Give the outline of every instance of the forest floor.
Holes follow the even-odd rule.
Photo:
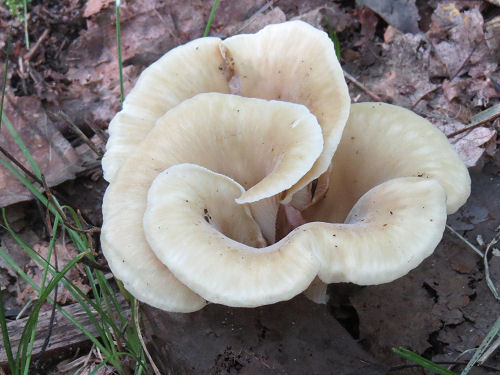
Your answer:
[[[500,223],[500,153],[497,149],[500,120],[494,118],[466,131],[477,113],[500,103],[500,6],[484,1],[374,1],[222,0],[215,14],[210,35],[225,37],[235,34],[256,32],[266,24],[301,19],[338,36],[342,67],[346,73],[352,102],[383,101],[409,108],[429,120],[445,133],[471,171],[472,194],[466,205],[448,219],[448,225],[483,252],[492,241],[498,240]],[[404,347],[435,361],[458,362],[452,369],[458,372],[487,334],[500,314],[499,302],[486,284],[484,260],[451,230],[446,230],[444,238],[434,254],[406,276],[391,283],[376,286],[330,285],[328,307],[308,307],[310,302],[301,297],[285,305],[296,308],[296,313],[262,309],[248,315],[237,309],[233,311],[214,306],[197,318],[170,318],[182,328],[176,335],[193,335],[185,342],[170,341],[165,345],[191,349],[201,360],[168,353],[177,365],[166,369],[188,372],[186,361],[199,370],[209,368],[212,373],[264,373],[275,365],[285,374],[340,373],[332,370],[343,361],[322,348],[323,333],[314,330],[314,323],[325,328],[332,316],[346,329],[353,341],[353,356],[364,356],[385,369],[407,363],[392,351],[392,347]],[[102,224],[101,203],[107,184],[102,177],[100,161],[106,140],[106,127],[120,108],[120,86],[116,45],[114,0],[33,0],[28,4],[27,31],[30,43],[27,48],[24,20],[14,17],[5,5],[0,5],[0,76],[4,76],[8,45],[10,50],[4,111],[27,145],[44,174],[49,186],[71,206],[79,209],[86,220],[98,227]],[[128,0],[121,3],[121,33],[125,93],[129,91],[143,69],[173,47],[202,36],[212,5],[211,1],[147,0]],[[0,166],[0,207],[6,207],[6,217],[16,234],[41,254],[46,254],[50,236],[44,223],[45,213],[33,199],[32,194],[4,167]],[[194,338],[208,316],[220,316],[229,314],[235,326],[244,322],[257,327],[241,334],[237,342],[203,350],[195,344],[210,346],[210,342]],[[5,290],[4,303],[8,318],[12,321],[37,294],[13,269],[0,258],[0,287]],[[41,280],[42,272],[7,231],[0,230],[1,246],[33,280]],[[273,314],[291,322],[302,320],[304,340],[314,343],[318,362],[329,356],[331,361],[320,365],[298,360],[308,348],[295,342],[296,336],[270,318]],[[500,285],[500,251],[489,251],[489,275],[495,285]],[[27,161],[8,134],[2,127],[0,145],[23,163]],[[490,355],[485,368],[475,368],[470,374],[491,374],[500,372],[499,353]],[[76,251],[61,238],[55,246],[62,264],[72,258]],[[68,277],[85,290],[87,279],[82,269],[75,268]],[[395,374],[424,374],[421,368],[392,369]],[[60,292],[57,301],[63,305],[75,302],[69,293]],[[255,340],[249,351],[235,353],[234,346]],[[210,328],[219,336],[230,335],[224,325]],[[289,353],[281,358],[276,346],[277,338]],[[256,347],[276,354],[265,357]],[[80,347],[79,355],[84,355],[89,345]],[[74,129],[79,128],[88,142]]]

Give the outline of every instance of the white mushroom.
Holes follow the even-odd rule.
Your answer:
[[[111,182],[103,202],[102,249],[113,272],[139,300],[169,311],[188,312],[202,308],[208,301],[233,306],[251,307],[286,300],[304,291],[311,299],[324,303],[327,282],[347,282],[377,284],[391,281],[409,272],[434,251],[443,233],[447,213],[454,213],[470,195],[470,176],[444,135],[427,121],[403,108],[381,103],[353,104],[348,123],[344,129],[350,105],[347,88],[329,36],[300,21],[268,26],[255,35],[238,35],[223,41],[216,38],[199,39],[171,51],[145,71],[110,126],[110,137],[103,163],[106,178]],[[279,210],[286,220],[276,237],[275,225],[280,223]]]
[[[343,224],[334,224],[318,222],[311,222],[296,229],[300,234],[296,239],[303,246],[308,246],[313,240],[315,253],[320,261],[321,269],[318,276],[325,283],[340,282],[351,282],[364,285],[386,283],[404,275],[414,268],[433,252],[442,237],[446,220],[446,194],[436,179],[410,178],[393,179],[377,186],[361,197],[354,206]]]
[[[247,222],[251,216],[247,206],[234,204],[234,199],[243,192],[243,188],[234,181],[227,177],[192,164],[182,164],[170,168],[156,177],[149,189],[147,207],[144,218],[144,229],[147,240],[157,256],[181,282],[210,302],[239,307],[254,307],[290,299],[306,289],[318,273],[319,263],[308,246],[295,246],[291,238],[266,248],[261,249],[247,245],[253,238],[241,238],[241,233],[248,233],[245,226],[258,228],[257,224]]]
[[[444,135],[431,123],[407,109],[393,105],[382,103],[360,103],[352,105],[351,113],[340,144],[332,160],[332,168],[329,174],[329,189],[324,199],[316,205],[305,211],[304,215],[307,220],[322,221],[343,222],[349,212],[358,199],[370,189],[383,182],[396,177],[409,177],[434,178],[444,187],[447,197],[447,210],[449,214],[454,213],[467,199],[470,194],[470,178],[467,169]]]
[[[146,207],[147,192],[156,176],[169,167],[182,163],[193,163],[230,177],[248,189],[235,198],[239,203],[252,202],[277,195],[296,183],[311,167],[321,152],[323,142],[320,126],[304,105],[212,93],[198,95],[185,101],[168,112],[161,118],[136,150],[125,162],[106,191],[103,207],[103,225],[101,237],[103,251],[113,272],[131,293],[143,301],[170,311],[192,311],[202,307],[205,301],[173,278],[169,271],[154,255],[147,242],[141,225]],[[257,247],[264,245],[262,237],[249,227],[237,224],[234,229],[243,233],[253,233],[245,244]],[[171,295],[182,295],[182,298],[171,298]]]
[[[217,38],[200,38],[175,48],[171,50],[158,60],[143,71],[135,85],[124,101],[122,110],[114,117],[109,126],[109,138],[102,162],[104,177],[107,181],[111,182],[120,167],[142,141],[158,119],[170,109],[185,100],[203,92],[212,92],[229,93],[229,88],[223,67],[224,63],[219,48],[221,40]]]
[[[300,21],[293,21],[280,24],[270,25],[255,34],[236,35],[222,42],[228,52],[231,65],[240,82],[241,95],[287,101],[306,105],[317,118],[322,128],[325,145],[322,152],[312,169],[290,190],[285,198],[285,202],[289,202],[295,193],[326,171],[339,142],[349,113],[350,100],[347,86],[331,40],[326,33]]]
[[[116,115],[109,127],[110,136],[103,162],[104,177],[111,182],[119,168],[138,146],[153,127],[156,120],[174,106],[199,93],[208,92],[229,93],[232,89],[242,96],[287,101],[306,105],[317,118],[321,126],[325,144],[320,157],[309,172],[289,191],[285,199],[289,201],[293,192],[299,190],[326,170],[339,141],[348,116],[350,101],[347,87],[331,41],[326,33],[300,21],[293,21],[267,26],[256,34],[237,35],[223,41],[217,38],[201,38],[171,50],[142,73],[136,85],[126,99],[121,112]]]
[[[360,103],[351,105],[351,113],[338,148],[332,160],[331,168],[321,179],[329,181],[329,190],[321,197],[316,197],[318,203],[302,212],[306,221],[337,223],[357,221],[352,212],[353,206],[358,207],[360,198],[384,182],[399,177],[417,177],[423,179],[434,179],[443,187],[446,194],[447,213],[453,213],[466,201],[470,193],[470,179],[467,169],[449,143],[447,139],[437,128],[421,117],[404,108],[384,103]],[[413,254],[412,262],[408,263],[398,255],[383,257],[377,251],[376,238],[364,231],[360,235],[356,226],[346,227],[337,238],[354,235],[359,237],[359,244],[348,249],[335,243],[342,251],[323,252],[322,259],[330,259],[327,263],[330,271],[322,270],[321,279],[327,282],[348,281],[364,284],[387,282],[408,272],[412,268],[404,269],[405,265],[415,267],[420,261],[430,254],[441,238],[444,224],[440,226],[434,221],[429,230],[434,232],[426,238],[430,241],[426,248],[423,242],[410,240],[412,233],[423,234],[425,228],[413,223],[420,217],[401,218],[401,226],[408,224],[409,237],[405,242],[402,238],[398,240],[399,246],[406,246],[407,254]],[[416,192],[414,188],[394,195],[394,204],[406,196],[411,198]],[[382,260],[387,263],[384,278],[376,278],[376,270],[383,266],[377,266]],[[386,254],[393,247],[395,239],[387,239],[382,234],[379,241],[387,241]],[[395,218],[396,210],[388,209],[392,213],[389,219]],[[421,206],[430,209],[428,204],[424,198]],[[415,246],[422,246],[419,252],[415,251]],[[374,259],[373,254],[379,254],[380,258]],[[323,238],[329,238],[329,234],[323,234]],[[380,216],[380,220],[385,221],[384,216]],[[433,201],[429,196],[427,202]],[[424,214],[423,209],[417,212]],[[398,269],[397,260],[401,263]]]

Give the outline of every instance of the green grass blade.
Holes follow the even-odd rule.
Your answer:
[[[61,281],[63,285],[72,295],[76,301],[80,304],[87,314],[90,320],[96,328],[100,336],[106,336],[106,330],[102,328],[100,323],[90,309],[91,308],[98,312],[101,317],[102,323],[109,325],[113,330],[118,330],[114,322],[104,311],[101,307],[100,304],[93,301],[80,289],[76,286],[68,278],[63,278]],[[3,228],[7,230],[14,239],[30,257],[33,260],[39,264],[40,268],[47,268],[50,273],[54,276],[58,273],[53,266],[32,249],[24,243],[20,237],[12,230],[5,215],[5,211],[3,208],[3,214],[4,224]]]
[[[0,119],[3,118],[3,114],[4,102],[5,94],[7,83],[8,74],[9,62],[9,58],[11,47],[11,28],[9,28],[9,31],[7,37],[7,46],[5,62],[4,70],[3,75],[3,79],[1,92],[0,103]],[[0,120],[0,131],[1,129],[1,124],[2,122]]]
[[[28,30],[28,26],[27,7],[27,0],[23,0],[23,6],[24,22],[25,40],[26,49],[29,50],[30,48],[30,44]]]
[[[12,353],[11,344],[8,333],[6,320],[4,307],[3,302],[3,293],[0,286],[0,328],[2,332],[2,336],[5,350],[6,353],[11,374],[15,374],[18,372],[16,364]]]
[[[399,355],[427,369],[434,372],[435,374],[444,375],[458,375],[458,374],[438,365],[433,362],[414,353],[407,349],[401,347],[399,348],[393,348],[392,350]]]
[[[4,165],[9,171],[25,185],[32,194],[46,206],[48,202],[45,196],[28,180],[18,171],[16,167],[12,165],[9,161],[1,157],[0,158],[0,164]]]
[[[203,37],[207,37],[210,31],[211,26],[215,13],[216,9],[218,8],[219,2],[221,0],[214,0],[209,17],[206,25],[205,30],[203,34]]]
[[[95,337],[70,314],[65,310],[58,304],[56,304],[56,309],[65,317],[71,322],[97,346],[103,353],[103,354],[108,355],[108,352],[102,344]],[[39,293],[41,293],[40,289],[26,273],[8,256],[4,250],[0,248],[0,257],[2,257],[29,285],[33,287],[33,289]],[[46,299],[51,303],[56,303],[50,297]]]
[[[29,163],[34,173],[37,177],[41,179],[41,173],[38,167],[31,154],[27,148],[17,132],[12,124],[5,114],[6,113],[2,113],[2,119],[15,141],[18,146],[22,152],[24,156]]]
[[[73,258],[70,262],[68,262],[65,266],[48,284],[46,288],[40,288],[40,295],[27,321],[21,337],[22,350],[18,350],[17,356],[24,364],[23,368],[24,368],[23,374],[28,374],[29,368],[31,361],[33,344],[38,323],[38,317],[41,308],[53,290],[70,269],[86,255],[85,253],[81,253]],[[29,340],[25,339],[28,335],[31,336]]]
[[[36,331],[36,327],[35,325],[34,329],[31,329],[31,333],[29,343],[27,347],[26,352],[29,353],[25,362],[24,368],[23,375],[29,375],[29,371],[31,360],[35,339]],[[38,321],[38,316],[37,319]]]
[[[339,61],[340,63],[341,58],[340,47],[340,43],[336,32],[333,32],[331,38],[334,44],[334,47],[337,58]]]
[[[467,375],[471,369],[477,362],[488,348],[491,343],[500,331],[500,317],[498,317],[492,328],[490,330],[487,335],[483,340],[479,347],[477,349],[473,356],[460,375]]]
[[[333,29],[327,16],[326,18],[325,16],[324,20],[326,24],[327,28],[327,33],[329,37],[332,41],[334,45],[334,49],[338,60],[339,60],[339,63],[341,59],[340,48],[340,43],[337,34]]]
[[[49,265],[51,263],[50,262],[54,247],[57,234],[57,230],[59,225],[60,219],[57,215],[54,221],[52,232],[53,230],[52,236],[49,243],[48,249],[47,260],[46,260]],[[46,284],[47,276],[50,266],[49,268],[47,264],[44,268],[42,279],[42,289],[44,289]]]
[[[120,95],[122,104],[124,100],[124,94],[123,71],[122,58],[121,39],[121,35],[120,12],[120,0],[115,0],[115,14],[116,20],[115,24],[116,36],[117,47],[118,59],[119,74],[120,82]]]

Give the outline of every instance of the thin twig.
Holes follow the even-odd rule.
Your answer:
[[[254,22],[256,17],[260,14],[267,10],[269,8],[276,4],[279,0],[268,0],[264,6],[263,6],[256,12],[250,17],[248,19],[236,32],[236,34],[239,34],[253,22]]]
[[[452,81],[460,72],[464,67],[466,64],[470,59],[477,48],[479,44],[475,44],[470,53],[467,57],[462,63],[458,69],[453,76],[450,77],[450,81]]]
[[[84,264],[89,267],[95,269],[105,272],[111,272],[110,268],[106,266],[93,261],[86,257],[84,257],[78,262]]]
[[[476,128],[496,119],[500,116],[500,113],[495,113],[497,114],[494,114],[490,117],[480,121],[476,123],[474,123],[456,131],[451,133],[446,136],[449,138],[451,138],[457,135],[472,129]]]
[[[347,72],[343,70],[345,78],[351,82],[356,86],[367,94],[373,100],[378,102],[382,102],[384,100],[383,99],[379,97],[379,96],[368,89],[360,82],[355,78]]]
[[[464,237],[461,235],[455,230],[450,226],[447,224],[446,223],[446,228],[454,234],[470,247],[472,250],[482,257],[484,257],[484,253],[481,251]]]
[[[100,127],[92,122],[87,122],[87,124],[91,129],[100,139],[103,143],[104,145],[109,137]]]
[[[42,185],[43,187],[48,201],[54,208],[62,218],[65,223],[68,220],[66,215],[65,214],[61,209],[55,200],[53,195],[49,187],[43,174],[41,175]]]
[[[500,103],[493,106],[472,116],[470,124],[454,132],[447,135],[448,138],[451,138],[459,134],[478,127],[487,123],[494,120],[500,116]]]
[[[102,157],[103,156],[103,152],[97,148],[97,147],[81,130],[71,119],[65,112],[61,111],[56,115],[60,118],[66,122],[70,127],[75,134],[81,138],[98,157]]]
[[[439,85],[431,89],[426,92],[421,96],[419,98],[410,108],[412,110],[424,99],[429,95],[434,92],[441,88],[443,86]]]
[[[0,147],[0,152],[3,154],[20,169],[29,177],[33,180],[37,182],[43,187],[43,183],[41,179],[40,179],[31,172],[15,159],[16,158],[12,155],[5,149],[1,146]]]
[[[134,303],[135,317],[134,316],[136,330],[143,349],[152,367],[155,374],[156,375],[161,375],[161,373],[156,365],[153,360],[147,348],[142,335],[140,327],[139,318],[139,306],[140,304],[138,300],[136,299]]]
[[[40,37],[30,50],[24,55],[24,59],[26,62],[30,61],[33,56],[38,50],[43,41],[47,38],[50,32],[50,28],[46,28]]]
[[[29,177],[38,183],[42,186],[44,190],[49,203],[52,204],[55,209],[61,216],[65,225],[69,228],[77,232],[82,233],[95,233],[100,232],[100,228],[96,227],[92,227],[88,229],[81,229],[76,227],[69,222],[67,217],[61,209],[55,200],[53,195],[43,175],[41,179],[36,176],[31,172],[27,169],[19,162],[6,150],[0,145],[0,152],[3,154]]]
[[[88,229],[81,229],[75,226],[69,222],[68,218],[59,205],[55,200],[54,196],[51,191],[47,183],[43,174],[42,175],[42,185],[45,191],[46,196],[49,204],[51,204],[61,217],[62,217],[64,225],[73,230],[79,233],[85,233],[83,234],[91,233],[95,233],[100,232],[100,228],[96,227],[92,227]]]

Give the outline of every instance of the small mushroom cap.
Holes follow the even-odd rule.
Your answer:
[[[244,225],[249,225],[250,212],[246,206],[237,204],[233,201],[244,190],[241,186],[229,178],[192,164],[182,164],[171,167],[156,177],[149,190],[147,208],[144,217],[144,229],[148,242],[157,256],[179,280],[208,301],[238,307],[253,307],[288,300],[306,289],[318,273],[318,262],[310,247],[293,246],[289,241],[282,241],[275,245],[262,249],[245,245],[240,238],[234,237]],[[254,221],[253,225],[258,228]]]
[[[171,272],[155,257],[146,240],[142,226],[143,215],[146,209],[147,193],[156,175],[174,165],[187,162],[200,165],[233,178],[249,189],[236,198],[242,202],[271,197],[290,187],[306,173],[319,155],[322,145],[321,130],[314,116],[302,105],[222,94],[209,93],[198,95],[181,103],[162,117],[137,149],[125,162],[106,191],[103,207],[103,226],[101,236],[103,251],[113,272],[138,299],[170,311],[192,311],[201,307],[205,301],[179,282],[171,282]],[[181,290],[186,300],[169,300],[172,290]],[[262,237],[254,236],[254,242],[246,244],[256,247],[265,245]]]
[[[274,99],[303,104],[316,116],[323,132],[324,146],[322,153],[310,171],[288,192],[285,202],[290,201],[292,195],[325,172],[338,145],[349,114],[350,100],[347,85],[332,42],[326,33],[302,21],[292,21],[267,26],[257,33],[237,35],[224,40],[223,44],[230,56],[235,75],[240,79],[241,95],[249,97],[258,97],[266,99]]]
[[[308,221],[314,220],[323,221],[343,222],[348,213],[359,198],[373,187],[387,180],[398,177],[416,177],[436,179],[443,186],[447,196],[447,210],[449,214],[456,212],[460,206],[464,204],[470,194],[470,177],[466,167],[448,141],[445,135],[425,119],[404,108],[384,103],[360,103],[351,105],[351,113],[340,144],[332,160],[332,169],[330,173],[330,183],[326,198],[303,213]]]
[[[127,96],[123,104],[123,109],[114,117],[109,126],[110,135],[102,162],[105,179],[110,182],[123,163],[131,154],[153,127],[157,119],[179,103],[199,93],[206,92],[212,92],[229,93],[229,88],[223,67],[224,63],[219,48],[221,39],[211,37],[197,39],[173,49],[143,71],[134,87]]]
[[[296,240],[298,242],[304,241],[304,247],[314,238],[315,244],[315,254],[320,259],[321,268],[318,277],[326,283],[339,282],[351,282],[363,285],[378,284],[392,281],[404,275],[414,268],[433,252],[442,237],[446,221],[446,195],[438,180],[409,177],[392,179],[375,187],[361,197],[349,214],[344,224],[332,224],[317,222],[309,223],[298,229],[302,231]]]

